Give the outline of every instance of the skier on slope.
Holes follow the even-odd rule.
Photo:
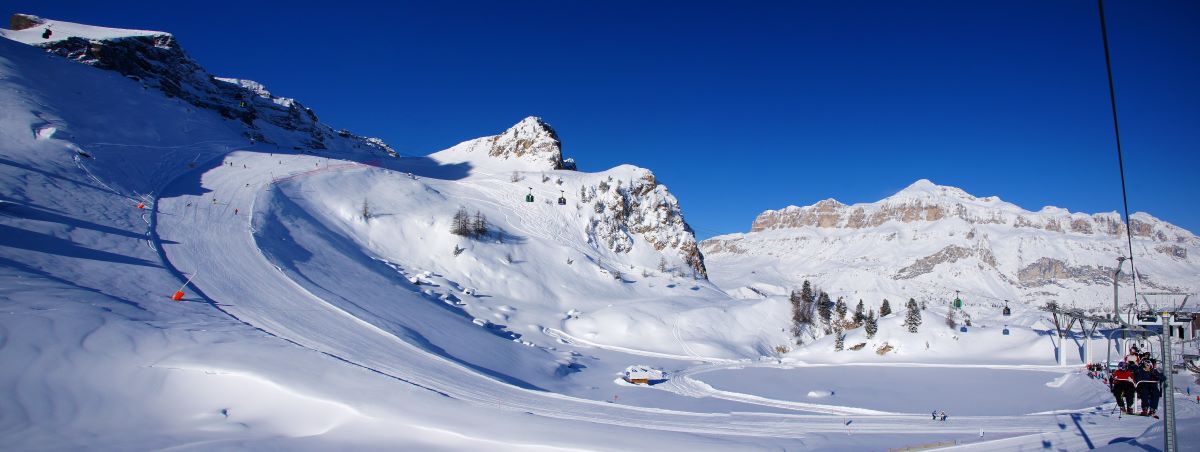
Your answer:
[[[1158,400],[1162,393],[1160,383],[1165,381],[1164,375],[1156,369],[1150,361],[1146,361],[1135,373],[1137,391],[1140,402],[1140,415],[1145,416],[1153,416],[1157,418],[1156,411],[1158,404]]]
[[[1127,368],[1127,362],[1121,362],[1113,373],[1110,379],[1111,391],[1116,399],[1118,405],[1121,409],[1123,413],[1132,414],[1133,398],[1135,383],[1133,375]]]

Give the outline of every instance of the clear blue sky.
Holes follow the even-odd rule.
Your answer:
[[[558,130],[566,156],[575,157],[583,171],[597,171],[625,162],[652,169],[680,200],[686,217],[702,237],[746,230],[759,212],[833,197],[846,203],[876,201],[923,177],[982,196],[995,195],[1033,211],[1047,204],[1090,213],[1121,210],[1120,184],[1095,0],[990,2],[958,1],[678,2],[673,4],[633,1],[400,2],[384,6],[350,0],[338,2],[57,2],[17,0],[5,3],[11,10],[89,24],[172,31],[190,54],[216,75],[260,80],[276,95],[298,98],[331,125],[382,138],[405,154],[427,154],[470,138],[495,134],[528,115],[542,116]],[[1200,2],[1111,0],[1106,3],[1131,211],[1145,211],[1197,233],[1200,227]]]

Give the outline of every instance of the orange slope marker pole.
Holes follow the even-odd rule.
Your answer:
[[[173,295],[171,298],[175,301],[181,301],[185,294],[183,290],[194,278],[198,272],[192,275]]]

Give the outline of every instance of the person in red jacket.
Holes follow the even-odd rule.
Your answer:
[[[1119,405],[1123,413],[1132,414],[1133,404],[1133,397],[1135,389],[1135,382],[1133,374],[1128,370],[1125,362],[1121,362],[1110,378],[1111,390]]]

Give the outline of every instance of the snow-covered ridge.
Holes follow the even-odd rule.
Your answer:
[[[299,149],[358,150],[394,156],[396,152],[380,140],[357,136],[343,129],[337,130],[320,122],[314,112],[293,99],[273,96],[262,84],[247,80],[214,77],[187,54],[170,33],[100,27],[51,20],[16,13],[9,21],[14,30],[2,31],[6,38],[44,49],[48,52],[91,66],[120,73],[148,88],[160,90],[168,96],[179,98],[198,108],[216,111],[226,118],[244,122],[248,139]]]
[[[1050,206],[1033,213],[995,197],[975,197],[959,189],[921,180],[892,196],[874,203],[846,205],[830,198],[805,207],[792,207],[760,214],[749,233],[723,235],[703,241],[701,247],[712,265],[714,282],[727,291],[753,297],[763,294],[784,294],[807,279],[835,293],[841,290],[878,304],[883,299],[944,298],[958,290],[993,300],[1058,301],[1111,306],[1112,280],[1118,256],[1128,256],[1124,224],[1117,213],[1085,214]],[[1134,258],[1139,275],[1139,287],[1165,291],[1195,291],[1200,273],[1200,240],[1193,234],[1142,212],[1131,216]]]
[[[1005,225],[1015,228],[1031,228],[1066,234],[1118,236],[1124,233],[1125,226],[1116,212],[1093,214],[1073,213],[1061,208],[1048,206],[1035,213],[995,197],[976,197],[958,188],[938,185],[926,179],[921,179],[893,195],[877,202],[846,205],[830,198],[805,207],[789,206],[780,210],[768,210],[759,215],[752,224],[751,231],[807,227],[861,229],[881,226],[890,221],[904,223],[937,221],[950,218],[957,218],[971,224],[992,224]],[[1198,239],[1194,234],[1139,211],[1130,217],[1134,236],[1149,238],[1158,242],[1193,243]]]
[[[658,181],[650,170],[631,165],[623,165],[598,173],[575,172],[574,160],[562,158],[561,143],[552,127],[541,118],[530,116],[497,135],[469,140],[429,156],[443,166],[464,165],[481,177],[500,177],[517,186],[553,184],[550,193],[560,195],[583,216],[582,232],[590,246],[619,254],[635,253],[639,239],[652,248],[655,255],[669,250],[677,252],[684,267],[674,269],[676,274],[704,277],[708,274],[693,231],[685,221],[677,199]],[[648,262],[647,267],[657,267],[656,262]]]
[[[530,116],[497,135],[479,138],[460,143],[450,148],[431,155],[436,160],[448,163],[468,163],[475,167],[481,167],[499,171],[510,170],[542,171],[544,170],[575,169],[573,160],[563,158],[561,144],[556,133],[551,126],[539,117]]]
[[[165,37],[170,38],[172,34],[158,31],[113,28],[96,26],[51,20],[28,14],[13,14],[10,18],[10,30],[0,30],[0,36],[16,41],[32,45],[46,44],[74,38],[89,40],[113,40],[136,37]]]

